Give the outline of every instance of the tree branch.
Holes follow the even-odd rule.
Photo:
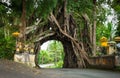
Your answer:
[[[54,22],[56,25],[57,26],[61,33],[70,39],[73,45],[73,47],[75,47],[73,48],[75,52],[77,59],[78,59],[77,63],[78,63],[78,67],[87,67],[85,66],[85,60],[87,60],[89,64],[90,63],[90,61],[87,56],[88,56],[83,47],[84,47],[82,44],[83,44],[78,42],[79,41],[73,38],[74,38],[69,35],[62,30],[60,25],[54,15],[53,15],[53,13],[50,14],[51,15],[49,19],[50,21]],[[75,49],[74,48],[75,48]]]
[[[32,41],[36,42],[41,41],[41,40],[46,38],[55,34],[55,32],[48,30],[46,32],[45,30],[42,34],[41,32],[40,35],[34,37]]]

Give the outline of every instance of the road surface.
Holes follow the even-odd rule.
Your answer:
[[[105,71],[101,70],[89,69],[41,69],[41,75],[44,76],[46,77],[44,78],[120,78],[120,72]]]
[[[103,71],[101,70],[85,69],[40,69],[40,73],[34,74],[33,72],[33,74],[26,72],[21,73],[20,71],[20,73],[15,71],[11,71],[2,69],[0,69],[0,78],[120,78],[120,72]]]
[[[39,66],[42,68],[48,68],[55,65],[56,64],[51,63],[53,64],[40,64]]]
[[[7,61],[0,61],[0,78],[120,78],[120,72],[106,71],[102,70],[88,69],[35,69],[34,67],[34,69],[21,64]]]

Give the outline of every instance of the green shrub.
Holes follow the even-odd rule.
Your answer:
[[[63,61],[62,60],[56,63],[55,64],[55,68],[62,68],[63,66]]]
[[[13,59],[15,48],[15,40],[11,38],[7,39],[6,40],[3,36],[3,38],[0,38],[0,58],[9,59]]]

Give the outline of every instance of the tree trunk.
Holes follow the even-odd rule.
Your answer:
[[[95,57],[96,53],[96,19],[97,21],[96,14],[96,0],[93,0],[94,5],[93,16],[94,14],[93,18],[94,16],[93,27],[93,41],[92,39],[93,43],[93,54]]]
[[[64,20],[63,18],[64,22],[64,32],[68,33],[67,32],[68,22],[67,9],[67,0],[64,0],[63,10],[64,8],[63,14]]]
[[[26,30],[25,32],[26,28],[26,0],[22,0],[22,13],[21,20],[20,29],[20,33],[21,37],[20,35],[20,41],[24,44],[26,39],[25,36],[26,38],[25,34]]]
[[[36,68],[40,68],[38,64],[38,60],[40,48],[41,44],[40,46],[40,42],[36,42],[38,43],[35,43],[35,49],[34,47],[35,52],[34,50],[35,54],[35,63],[36,67],[35,65]]]
[[[63,44],[65,54],[64,59],[63,69],[64,68],[77,68],[78,67],[77,63],[77,59],[75,53],[74,54],[73,48],[71,42],[67,41],[64,41]]]

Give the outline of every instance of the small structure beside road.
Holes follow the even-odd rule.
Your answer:
[[[34,54],[22,53],[20,54],[15,54],[14,57],[14,61],[17,62],[25,64],[32,67],[35,67],[35,55]]]
[[[106,37],[102,37],[100,40],[101,44],[101,55],[90,57],[91,62],[91,66],[96,68],[100,68],[113,69],[118,66],[120,66],[120,37],[115,37],[114,41],[108,41]]]

